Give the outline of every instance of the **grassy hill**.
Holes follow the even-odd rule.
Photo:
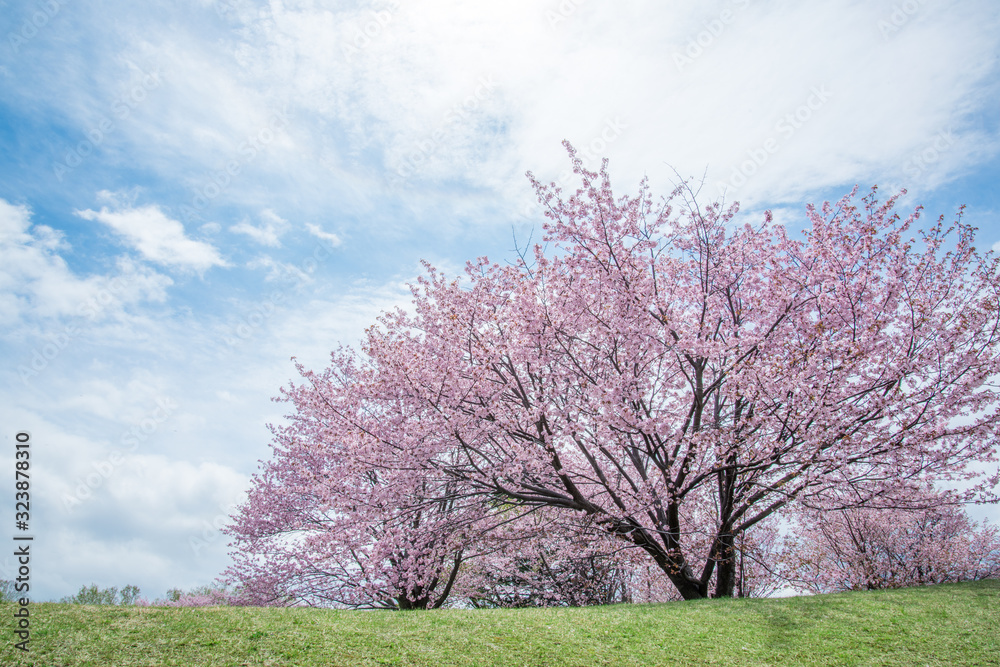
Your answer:
[[[274,665],[524,666],[671,665],[1000,665],[1000,579],[962,584],[796,598],[753,600],[712,600],[671,604],[523,610],[442,610],[422,612],[365,612],[312,609],[99,607],[46,603],[31,606],[31,654],[15,650],[12,634],[6,631],[0,651],[0,664],[45,666]],[[10,628],[14,605],[4,604],[0,609]]]

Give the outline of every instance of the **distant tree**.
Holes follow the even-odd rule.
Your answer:
[[[119,591],[117,587],[99,588],[95,583],[88,586],[82,586],[80,590],[76,595],[63,597],[60,601],[62,603],[92,605],[133,605],[139,600],[140,590],[137,586],[127,585]]]
[[[782,563],[785,577],[798,589],[815,593],[893,588],[1000,577],[1000,532],[996,527],[980,526],[970,521],[964,510],[942,494],[929,494],[923,509],[859,508],[805,511],[799,517],[792,537],[786,541]]]
[[[165,598],[149,602],[144,600],[140,603],[144,606],[191,607],[214,606],[225,606],[231,604],[233,594],[224,585],[207,585],[196,587],[186,592],[179,588],[173,588],[168,590]]]
[[[120,591],[120,605],[133,605],[140,596],[140,591],[139,587],[132,585],[127,585]]]
[[[13,602],[19,599],[20,597],[15,589],[15,582],[11,580],[0,580],[0,602]]]

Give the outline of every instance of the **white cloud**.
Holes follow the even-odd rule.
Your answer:
[[[260,228],[252,225],[248,221],[243,221],[230,227],[230,231],[248,236],[257,243],[262,245],[274,247],[280,247],[281,244],[278,237],[273,228],[265,227]]]
[[[879,27],[895,11],[893,3],[858,3],[851,0],[795,7],[738,0],[692,5],[601,5],[515,0],[501,4],[414,0],[375,16],[385,5],[374,3],[332,12],[313,3],[272,4],[267,13],[241,15],[247,28],[233,47],[247,71],[298,109],[300,145],[300,170],[314,170],[318,161],[349,172],[361,153],[379,155],[386,180],[402,180],[411,205],[421,206],[423,183],[463,182],[499,195],[516,211],[533,198],[522,176],[528,168],[547,180],[568,169],[560,141],[566,137],[593,156],[592,169],[607,154],[617,178],[630,185],[647,173],[659,190],[672,177],[667,162],[686,175],[707,172],[712,197],[728,184],[728,196],[752,204],[794,202],[824,189],[907,178],[907,185],[933,188],[998,152],[997,140],[967,121],[981,108],[1000,34],[990,4],[924,3],[890,32]],[[917,170],[907,162],[951,128],[955,140],[930,164]],[[743,178],[732,179],[756,155],[764,161],[747,166]],[[334,122],[342,133],[319,130]],[[369,182],[369,196],[377,196],[375,182]]]
[[[356,346],[365,336],[366,329],[375,324],[379,315],[399,308],[409,311],[412,307],[412,294],[403,280],[395,280],[382,284],[354,284],[345,294],[309,300],[275,320],[264,344],[269,349],[277,350],[286,355],[294,355],[308,367],[318,370],[328,365],[330,352],[339,345]]]
[[[276,281],[284,281],[290,284],[303,284],[312,282],[311,276],[300,268],[290,263],[280,262],[267,255],[261,255],[247,262],[247,268],[256,269],[264,268],[269,270],[264,279],[269,282]]]
[[[988,88],[998,42],[997,15],[989,1],[922,3],[900,21],[892,17],[898,3],[845,0],[797,5],[726,0],[707,3],[583,3],[517,0],[501,3],[417,0],[400,3],[370,0],[363,2],[218,3],[188,30],[139,24],[118,60],[162,64],[164,82],[117,127],[110,143],[189,191],[184,200],[256,209],[293,201],[311,214],[335,204],[349,215],[375,208],[401,169],[405,205],[424,212],[441,205],[440,191],[422,186],[431,182],[475,186],[476,195],[462,192],[474,219],[498,219],[476,214],[502,200],[506,217],[534,199],[522,175],[529,168],[545,180],[557,178],[569,166],[559,143],[565,137],[596,156],[609,155],[616,178],[631,186],[646,172],[659,192],[670,177],[666,162],[688,175],[709,170],[709,190],[730,183],[729,195],[754,206],[795,201],[825,188],[889,182],[933,188],[997,152],[996,134],[972,122],[995,96]],[[832,95],[790,136],[775,127],[809,101],[811,88],[826,86]],[[99,124],[100,96],[63,105],[82,131]],[[956,140],[927,167],[908,164],[950,127]],[[742,186],[731,185],[733,175],[773,137],[778,143]],[[33,95],[51,99],[79,90],[77,69]],[[236,228],[272,248],[281,236],[246,221]],[[100,85],[119,94],[121,71],[98,71]],[[269,118],[288,107],[288,122],[272,133]],[[214,32],[218,9],[233,30]],[[623,127],[609,142],[608,120]],[[370,215],[360,224],[387,226]],[[888,19],[900,23],[887,32],[880,24]],[[104,28],[103,17],[93,14],[94,29]]]
[[[30,240],[30,236],[26,233],[30,223],[30,210],[24,205],[13,205],[4,200],[0,200],[0,244],[9,245]]]
[[[96,319],[116,314],[127,304],[143,301],[163,301],[166,297],[166,289],[172,282],[170,278],[123,258],[118,258],[116,275],[77,276],[68,266],[59,252],[70,248],[60,232],[44,225],[31,225],[31,210],[0,199],[0,320],[9,325],[18,322],[22,316],[29,313],[37,317],[84,317]]]
[[[7,387],[0,389],[0,420],[29,431],[44,460],[33,477],[41,515],[46,516],[47,549],[39,557],[39,568],[54,574],[40,580],[36,591],[40,600],[75,593],[81,585],[97,582],[102,586],[138,584],[147,595],[161,595],[168,587],[207,584],[227,566],[227,538],[218,531],[235,502],[241,502],[249,481],[248,475],[204,455],[225,454],[209,447],[208,432],[218,421],[217,409],[202,401],[188,401],[178,405],[154,397],[161,378],[145,376],[117,388],[101,381],[81,388],[92,395],[93,401],[73,401],[76,391],[71,387],[58,387],[58,415],[48,415],[52,402],[50,395],[34,397]],[[260,410],[254,404],[238,419],[245,423],[254,423],[266,443]],[[206,421],[190,428],[184,416],[188,411],[201,411]],[[16,563],[0,555],[0,579],[5,579]],[[95,409],[96,394],[106,390],[110,393],[105,406]],[[13,479],[0,481],[0,491],[13,494]],[[246,445],[248,433],[236,437]],[[185,446],[192,440],[199,442],[193,449]],[[169,414],[156,410],[162,403]],[[36,401],[38,410],[25,405]],[[132,436],[139,433],[138,446]]]
[[[219,574],[228,561],[227,537],[218,530],[229,522],[228,516],[243,499],[249,483],[248,477],[222,465],[206,462],[194,464],[157,455],[137,454],[114,459],[116,466],[106,455],[97,457],[66,480],[73,482],[58,489],[56,502],[49,513],[64,519],[53,523],[54,538],[46,560],[70,565],[59,568],[59,581],[64,589],[75,591],[81,585],[96,581],[104,586],[136,584],[148,598],[161,596],[168,588],[178,586],[185,588],[212,582],[205,575]],[[87,487],[89,495],[77,504],[63,502],[67,498],[75,498],[81,488],[100,479],[99,486]]]
[[[332,246],[338,246],[341,244],[341,240],[336,234],[325,231],[317,225],[307,222],[306,227],[310,234],[321,240],[327,241]]]
[[[123,237],[146,258],[162,265],[202,272],[214,266],[227,266],[215,247],[208,243],[189,239],[185,234],[183,225],[178,221],[171,219],[155,204],[134,208],[123,208],[113,211],[103,206],[100,211],[86,210],[75,210],[76,215],[87,220],[96,220],[110,227]]]
[[[229,228],[232,232],[246,235],[259,244],[274,247],[281,247],[280,238],[288,228],[288,222],[269,209],[265,209],[259,214],[264,223],[259,227],[253,226],[246,220]]]

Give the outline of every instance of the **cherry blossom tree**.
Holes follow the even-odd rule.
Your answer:
[[[793,537],[787,540],[780,563],[783,574],[796,588],[814,593],[893,588],[1000,577],[1000,532],[994,527],[980,526],[970,521],[963,509],[943,495],[929,494],[927,499],[935,501],[920,509],[851,508],[834,511],[807,511],[798,516]]]
[[[323,394],[334,380],[331,372],[319,377],[300,368],[309,383],[284,391],[285,399],[297,407],[289,425],[271,428],[275,435],[274,456],[254,478],[247,499],[225,532],[234,537],[234,565],[226,572],[226,582],[239,588],[238,603],[257,605],[302,605],[400,609],[437,608],[446,603],[468,548],[469,526],[481,518],[482,503],[463,503],[455,480],[436,481],[427,475],[413,475],[410,469],[389,469],[366,459],[366,451],[353,450],[332,436],[321,414]]]
[[[587,171],[567,144],[582,187],[569,197],[529,176],[546,210],[545,242],[513,267],[481,259],[468,265],[463,280],[449,280],[430,266],[413,290],[413,310],[387,313],[368,331],[359,351],[339,350],[324,373],[291,392],[301,420],[284,437],[310,455],[299,477],[266,476],[267,502],[287,503],[304,517],[287,531],[311,525],[337,525],[328,535],[357,535],[334,567],[320,567],[321,555],[341,548],[329,542],[311,545],[305,559],[281,549],[267,567],[357,581],[369,599],[424,597],[450,575],[490,501],[548,511],[557,523],[580,515],[607,534],[642,550],[684,600],[737,594],[740,540],[798,507],[844,508],[868,505],[919,508],[925,499],[911,494],[914,479],[925,485],[961,481],[970,489],[962,499],[992,500],[1000,476],[972,471],[993,468],[1000,417],[994,379],[1000,369],[1000,284],[997,259],[974,248],[974,229],[959,220],[916,230],[920,209],[903,219],[893,212],[896,196],[880,203],[876,191],[807,210],[804,238],[798,239],[768,216],[752,224],[736,225],[737,206],[699,205],[696,192],[685,183],[656,205],[644,180],[637,196],[613,196],[605,161],[599,172]],[[361,553],[363,562],[408,563],[404,586],[394,573],[345,558]],[[269,531],[287,530],[274,514]],[[339,491],[313,491],[315,481]],[[358,550],[373,539],[379,551]]]

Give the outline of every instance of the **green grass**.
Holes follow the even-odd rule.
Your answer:
[[[979,582],[895,590],[766,600],[712,600],[670,604],[524,610],[443,610],[420,612],[366,612],[311,609],[98,607],[50,603],[31,606],[31,652],[27,656],[14,648],[12,634],[7,632],[0,650],[1,665],[64,666],[254,665],[433,666],[761,665],[1000,665],[1000,579]],[[10,628],[14,605],[4,604],[0,609]]]

